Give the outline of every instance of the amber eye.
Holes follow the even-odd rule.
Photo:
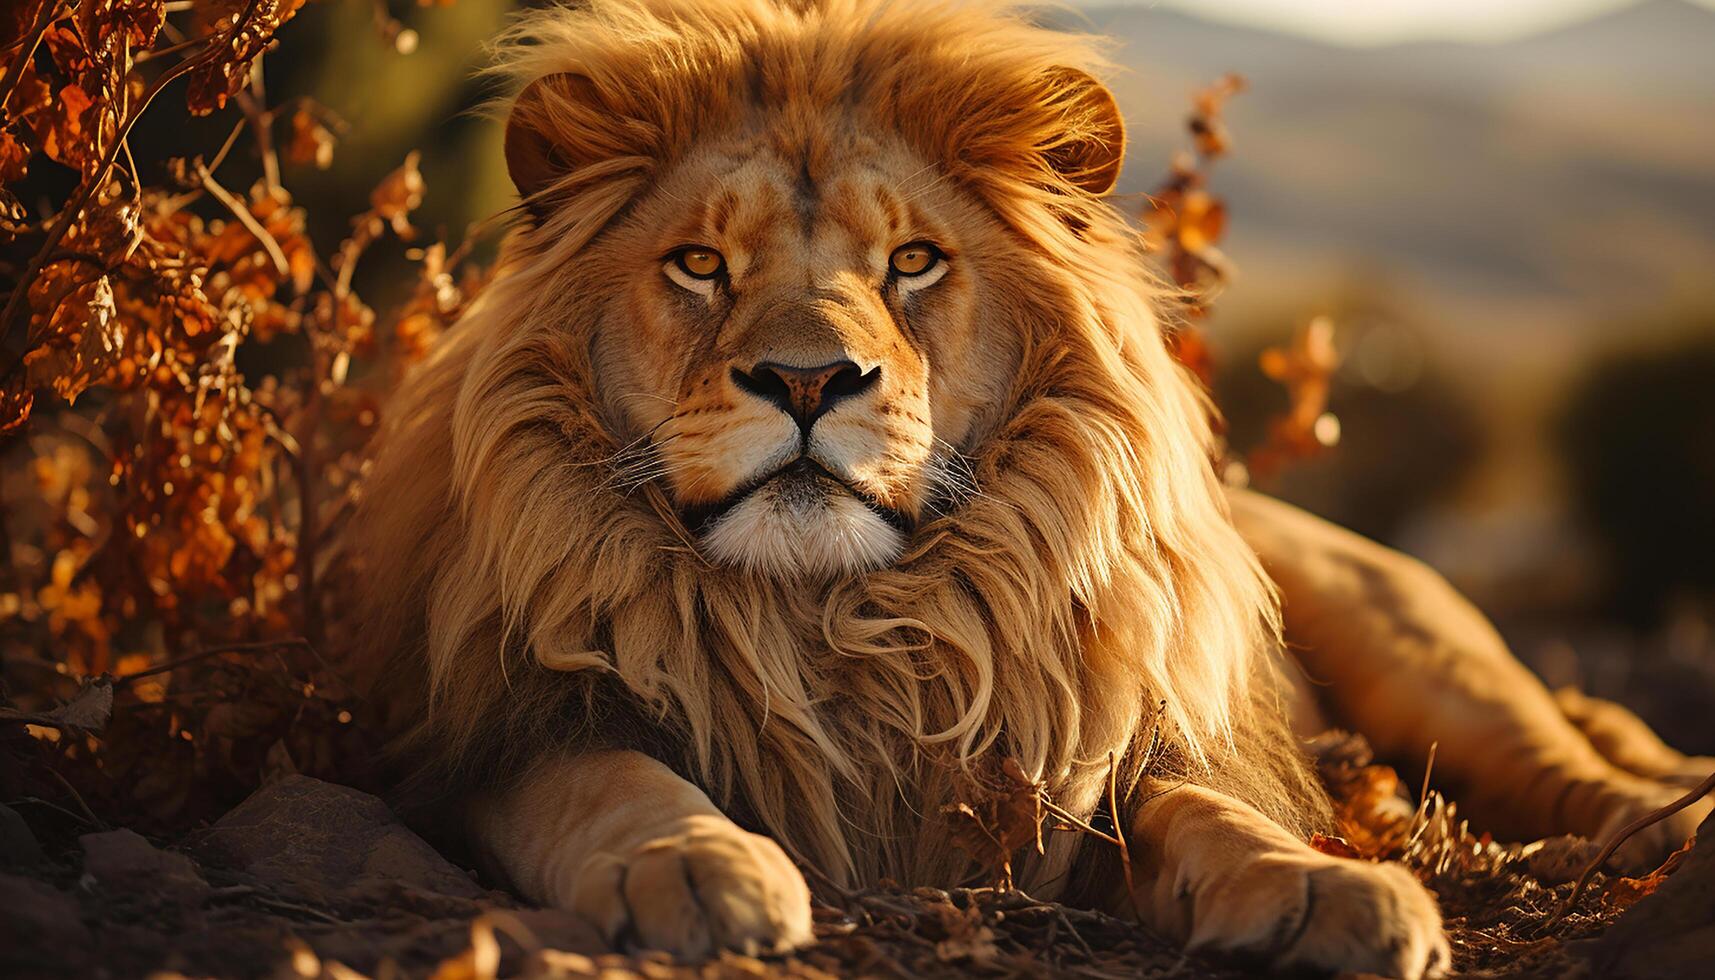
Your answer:
[[[892,271],[901,276],[917,276],[928,272],[940,261],[942,254],[935,246],[927,242],[914,242],[895,249],[890,257],[889,263]]]
[[[681,271],[693,278],[703,280],[714,279],[724,271],[725,265],[724,259],[720,253],[712,249],[700,246],[692,246],[679,250],[674,256],[674,260]]]

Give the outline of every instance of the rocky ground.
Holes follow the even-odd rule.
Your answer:
[[[17,814],[0,807],[0,977],[433,977],[437,980],[500,977],[1026,976],[1210,978],[1247,975],[1246,964],[1185,957],[1145,931],[1106,916],[1036,902],[1021,894],[991,890],[873,890],[818,908],[818,945],[790,958],[761,960],[732,956],[699,967],[610,953],[590,931],[566,913],[530,908],[452,864],[397,820],[381,800],[349,788],[294,774],[265,787],[210,827],[164,847],[126,829],[85,834],[68,854],[46,854]],[[1684,853],[1671,874],[1644,879],[1598,879],[1571,915],[1556,919],[1584,850],[1499,853],[1483,842],[1442,841],[1417,869],[1441,895],[1462,975],[1502,977],[1546,976],[1657,977],[1704,975],[1715,961],[1715,826],[1706,825],[1705,844]]]

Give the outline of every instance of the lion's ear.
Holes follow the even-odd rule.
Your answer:
[[[1118,180],[1124,154],[1124,124],[1117,102],[1111,92],[1092,76],[1078,69],[1058,67],[1050,75],[1053,103],[1060,107],[1063,127],[1061,138],[1049,146],[1045,155],[1050,166],[1068,182],[1093,195],[1103,195],[1110,191]]]
[[[623,128],[594,83],[585,75],[567,72],[545,76],[529,83],[515,99],[506,124],[504,147],[509,172],[524,206],[539,221],[545,220],[552,208],[551,188],[574,171],[624,152],[619,130]]]

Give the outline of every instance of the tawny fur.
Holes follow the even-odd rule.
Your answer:
[[[594,85],[600,104],[538,100],[529,121],[578,162],[539,197],[539,220],[508,237],[494,282],[394,401],[353,545],[366,560],[363,638],[411,753],[441,787],[507,778],[550,747],[644,747],[707,790],[724,809],[837,880],[954,883],[970,871],[935,826],[963,767],[992,754],[1013,755],[1073,812],[1093,812],[1112,756],[1130,760],[1159,720],[1178,768],[1299,831],[1327,815],[1284,724],[1273,675],[1280,669],[1277,605],[1255,558],[1234,531],[1209,464],[1208,406],[1165,349],[1136,240],[1109,206],[1082,190],[1077,149],[1106,137],[1065,74],[1106,70],[1090,40],[1049,31],[1008,9],[939,2],[708,0],[696,3],[597,1],[527,17],[500,44],[501,72],[519,83],[574,69]],[[806,173],[836,156],[855,127],[897,139],[999,218],[1016,254],[1008,283],[980,301],[983,328],[1012,337],[1019,361],[1008,392],[961,446],[980,491],[943,515],[924,514],[905,553],[888,568],[831,579],[767,579],[713,563],[700,552],[659,480],[621,486],[614,472],[635,434],[617,431],[589,350],[609,305],[608,272],[584,253],[627,208],[706,140],[740,131],[806,157]],[[1024,869],[1021,883],[1045,896],[1061,891],[1076,843],[1060,834],[1049,857]],[[655,351],[670,364],[696,352]]]

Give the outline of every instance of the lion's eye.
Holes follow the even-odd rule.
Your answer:
[[[725,263],[723,256],[716,250],[700,246],[693,246],[681,249],[674,254],[673,259],[679,270],[695,280],[711,280],[716,278],[724,271]]]
[[[889,259],[890,268],[897,275],[907,277],[921,276],[935,268],[942,258],[942,253],[933,244],[926,242],[914,242],[895,249]]]

